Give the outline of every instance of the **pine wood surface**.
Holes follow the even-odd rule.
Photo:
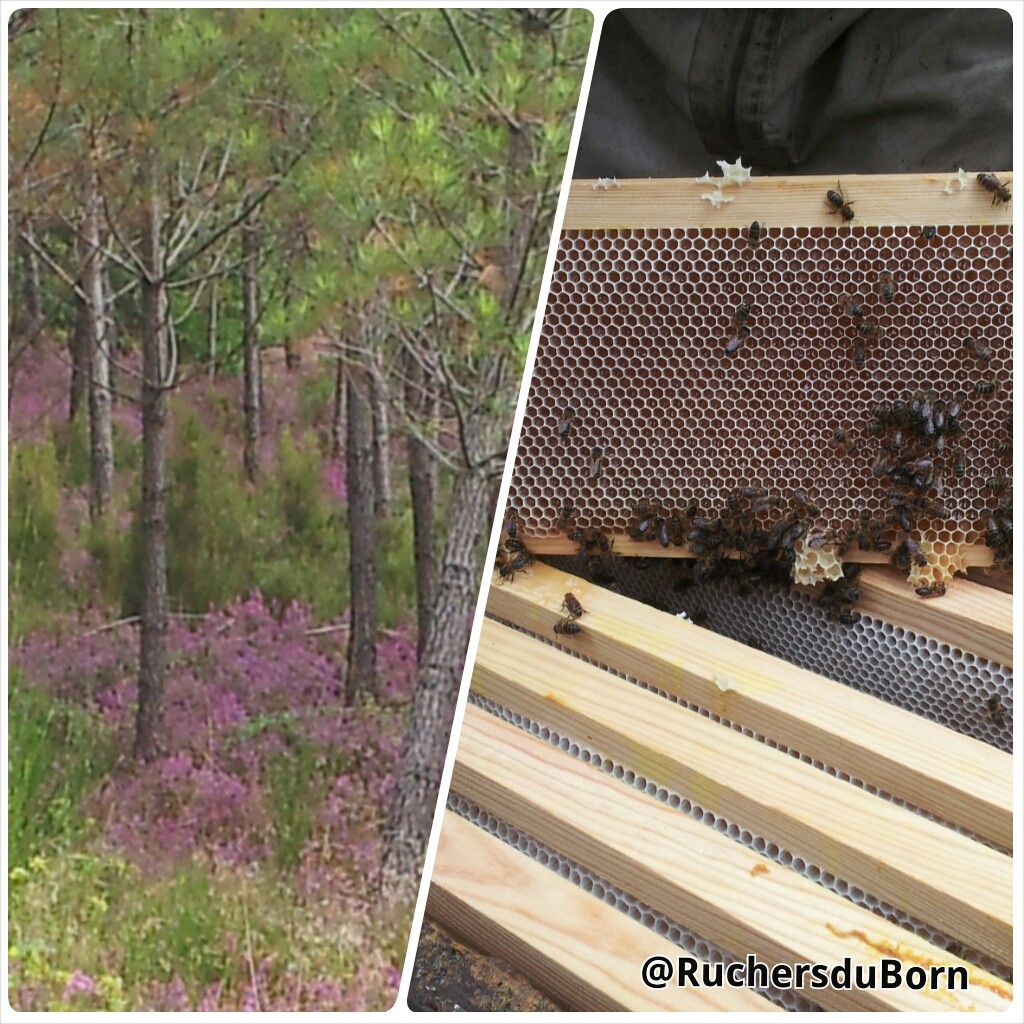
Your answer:
[[[656,543],[635,540],[617,532],[614,536],[614,554],[624,557],[675,558],[693,558],[687,546],[662,548]],[[543,556],[556,555],[572,555],[578,553],[579,545],[571,541],[565,536],[543,537],[526,535],[525,542],[532,553]],[[965,545],[959,550],[966,566],[982,568],[991,566],[994,558],[994,551],[982,545]],[[889,552],[857,551],[855,557],[849,560],[864,564],[887,565],[890,559]],[[728,557],[740,557],[731,553]]]
[[[964,942],[1007,962],[1011,955],[1012,862],[1009,857],[764,744],[498,623],[487,621],[474,666],[473,689],[481,695],[593,749],[653,783],[673,791],[840,878],[925,921],[942,920],[944,929]]]
[[[839,230],[876,226],[965,225],[996,225],[1012,223],[1012,204],[992,204],[992,196],[972,179],[961,192],[955,183],[953,195],[942,191],[953,175],[947,172],[932,174],[882,175],[845,175],[839,180],[846,199],[853,204],[855,219],[844,225],[825,201],[826,192],[838,186],[834,176],[756,177],[742,186],[727,185],[723,193],[733,200],[716,209],[700,195],[714,192],[716,183],[698,183],[692,178],[625,179],[608,188],[595,187],[596,179],[573,180],[562,230],[633,228],[746,228],[754,219],[767,226],[769,239],[773,230],[785,227],[833,227]],[[1012,183],[1012,172],[993,172],[1002,181]],[[715,165],[708,168],[713,178],[722,176],[720,170]]]
[[[1012,845],[1012,756],[851,688],[621,596],[539,562],[509,584],[491,586],[487,607],[490,615],[551,639],[565,593],[572,590],[587,611],[581,621],[583,633],[561,639],[572,650],[817,760],[1009,849]]]
[[[452,783],[455,792],[552,847],[707,939],[741,957],[752,951],[765,963],[838,962],[850,955],[852,964],[876,962],[880,956],[897,956],[906,964],[961,964],[961,960],[709,828],[471,705],[466,712]],[[858,992],[827,989],[808,994],[828,1010],[1008,1008],[1012,987],[971,965],[967,993],[891,991]],[[515,901],[516,892],[495,892],[494,900]]]
[[[649,989],[640,982],[640,967],[648,956],[661,955],[674,960],[683,952],[671,942],[454,813],[447,811],[435,860],[426,913],[448,931],[472,945],[511,963],[562,1005],[577,1011],[729,1011],[768,1012],[780,1010],[774,1003],[748,989]]]
[[[1008,593],[964,579],[957,579],[942,598],[926,599],[919,597],[898,572],[887,568],[871,567],[862,571],[860,578],[861,599],[856,606],[858,611],[939,641],[943,644],[977,655],[1010,669],[1013,665],[1013,593]]]

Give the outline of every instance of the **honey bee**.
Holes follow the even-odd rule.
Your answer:
[[[558,519],[556,525],[559,530],[563,530],[567,529],[570,523],[577,513],[573,500],[568,498],[563,498]]]
[[[852,220],[855,214],[852,208],[853,204],[847,201],[841,189],[841,184],[837,182],[837,190],[828,190],[826,194],[826,202],[832,213],[838,213],[841,217],[842,221],[846,222]]]
[[[853,363],[857,369],[863,369],[866,362],[866,344],[863,338],[858,337],[853,340]]]
[[[750,335],[750,329],[744,326],[738,326],[732,335],[727,338],[725,349],[726,355],[733,355],[739,350]]]
[[[882,327],[873,318],[868,318],[855,325],[855,329],[861,337],[872,339],[880,337],[884,333]]]
[[[503,529],[506,533],[508,538],[513,539],[517,538],[519,530],[519,521],[518,512],[516,508],[509,506],[503,525]]]
[[[994,476],[987,479],[985,483],[985,487],[997,494],[1003,494],[1009,487],[1010,483],[1009,478],[1002,476]]]
[[[851,610],[839,612],[837,621],[844,626],[852,626],[859,622],[861,617],[859,612]]]
[[[840,305],[847,315],[855,319],[860,319],[864,317],[864,313],[863,309],[854,299],[849,293],[843,293],[839,298]]]
[[[513,583],[515,577],[515,573],[523,571],[534,562],[534,557],[528,551],[523,551],[518,553],[507,562],[499,567],[499,574],[502,579]]]
[[[994,722],[998,727],[1003,728],[1006,726],[1006,710],[1002,703],[1001,698],[999,694],[994,694],[987,699],[986,704],[988,710]]]
[[[923,598],[942,597],[946,592],[946,585],[940,582],[936,583],[923,585],[916,588],[916,593]]]
[[[922,226],[919,233],[918,237],[926,241],[931,241],[937,237],[937,228],[933,225],[929,225],[927,226]]]
[[[837,425],[834,429],[828,441],[828,445],[840,456],[844,456],[851,453],[851,449],[849,433],[845,428]]]
[[[764,237],[764,227],[758,222],[754,220],[748,228],[746,236],[747,242],[750,247],[755,249],[759,247]]]
[[[674,514],[669,517],[668,524],[669,532],[673,545],[679,547],[683,545],[683,526],[681,518],[678,514]]]
[[[596,479],[601,477],[603,470],[603,464],[604,452],[602,447],[591,447],[591,464],[589,470],[589,474],[592,478]]]
[[[878,278],[880,289],[880,293],[883,301],[890,302],[894,301],[894,286],[892,273],[886,269],[879,271]]]
[[[996,390],[996,382],[993,378],[989,378],[976,382],[973,386],[973,391],[977,394],[987,396],[994,394]]]
[[[1002,459],[1006,459],[1012,457],[1013,447],[1012,442],[1001,442],[995,446],[995,452],[996,456]]]
[[[992,353],[990,349],[982,345],[973,336],[968,336],[963,339],[962,345],[979,360],[986,365],[990,363],[992,358]]]
[[[575,595],[570,592],[565,594],[561,608],[567,611],[568,615],[573,618],[579,618],[585,611],[578,600]]]
[[[741,327],[745,324],[751,313],[751,307],[749,303],[745,301],[737,306],[732,315],[732,325],[737,328]]]
[[[977,176],[978,183],[988,192],[993,196],[991,206],[997,203],[1009,203],[1011,199],[1011,194],[1007,186],[999,181],[995,176],[989,173],[979,173]]]
[[[582,632],[582,627],[570,616],[566,616],[558,621],[553,628],[554,633],[558,635],[574,635]]]
[[[571,406],[565,406],[560,410],[557,431],[559,438],[564,439],[570,437],[577,422],[577,411],[575,407]]]

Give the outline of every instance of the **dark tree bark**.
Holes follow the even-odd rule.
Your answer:
[[[376,525],[372,442],[373,436],[369,375],[365,368],[350,363],[346,368],[347,433],[345,450],[349,521],[351,631],[349,635],[346,681],[346,698],[351,705],[374,692],[376,670],[377,609]]]
[[[145,239],[145,256],[148,273],[142,284],[142,312],[143,383],[142,388],[143,452],[140,524],[142,536],[142,590],[138,703],[134,752],[136,759],[150,760],[157,756],[162,732],[164,683],[166,670],[166,634],[168,611],[165,491],[165,375],[168,371],[168,308],[160,231],[161,211],[154,180]]]
[[[413,534],[418,635],[418,661],[422,663],[425,643],[430,626],[436,570],[435,536],[435,508],[437,485],[437,466],[433,453],[421,438],[423,434],[430,436],[437,416],[437,396],[427,382],[417,354],[407,349],[404,374],[405,406],[414,427],[407,436],[406,446],[408,477],[413,517]]]
[[[90,515],[95,518],[101,516],[109,504],[113,486],[114,458],[111,414],[112,410],[110,333],[107,329],[108,322],[101,223],[101,202],[98,175],[93,167],[86,172],[81,244],[82,253],[81,282],[87,299],[88,327],[84,344],[88,346],[88,384],[91,488],[90,493]]]
[[[242,226],[243,356],[244,468],[249,481],[255,482],[259,469],[260,459],[259,444],[261,432],[261,402],[262,394],[261,361],[259,342],[259,297],[258,284],[260,245],[258,229],[252,216]]]
[[[370,381],[370,409],[372,418],[374,490],[375,494],[375,514],[380,518],[385,518],[390,515],[392,496],[390,468],[388,400],[386,386],[382,376],[379,353],[375,353],[369,377]]]
[[[339,355],[336,362],[331,431],[331,458],[340,460],[345,450],[346,416],[346,376],[344,359]]]
[[[456,483],[453,501],[454,514],[446,540],[432,615],[415,689],[411,724],[406,735],[399,783],[386,826],[381,874],[381,897],[386,904],[409,904],[415,900],[439,790],[470,635],[471,619],[479,589],[481,540],[490,518],[488,477],[481,471],[463,470]]]

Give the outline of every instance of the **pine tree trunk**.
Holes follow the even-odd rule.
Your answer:
[[[164,684],[166,669],[166,634],[168,611],[165,500],[165,375],[168,366],[167,297],[163,271],[163,253],[160,232],[161,212],[154,181],[146,230],[145,247],[148,274],[142,285],[142,338],[144,379],[142,389],[143,448],[141,514],[143,586],[142,590],[138,703],[134,752],[136,759],[151,760],[158,755],[162,729]]]
[[[408,416],[413,426],[408,435],[406,445],[408,476],[413,518],[413,535],[418,633],[418,660],[422,663],[425,643],[430,626],[436,569],[436,559],[434,542],[437,477],[436,461],[430,449],[421,439],[421,434],[430,435],[437,415],[437,398],[425,385],[425,374],[415,354],[407,350],[405,361],[405,403]]]
[[[331,459],[340,459],[345,452],[346,414],[346,376],[344,359],[339,355],[336,361],[334,392],[331,431]]]
[[[412,719],[406,735],[399,786],[389,813],[381,873],[381,898],[386,904],[409,904],[415,900],[434,813],[468,646],[471,620],[480,585],[479,544],[490,520],[489,483],[482,472],[464,471],[457,480],[453,497],[453,514],[445,545],[432,616],[414,692]]]
[[[355,704],[364,696],[374,693],[376,669],[377,603],[376,526],[369,374],[356,364],[346,368],[347,392],[346,480],[348,495],[350,566],[350,604],[351,624],[347,662],[346,695],[349,704]]]
[[[259,339],[259,299],[258,284],[260,243],[258,229],[251,218],[242,225],[243,350],[244,371],[243,394],[244,430],[244,468],[249,480],[254,483],[259,471],[260,457],[259,446],[261,431],[261,396],[262,387]]]
[[[68,418],[73,423],[87,395],[90,372],[89,362],[92,326],[90,309],[87,303],[76,295],[74,299],[76,313],[74,326],[69,336],[69,354],[71,366]]]
[[[373,435],[373,460],[375,503],[375,513],[380,519],[390,516],[392,497],[390,469],[388,401],[385,384],[382,378],[379,354],[375,354],[370,374],[370,401]]]
[[[43,319],[42,290],[39,260],[34,250],[27,244],[22,244],[22,258],[24,271],[23,294],[24,304],[27,321],[27,331],[30,337],[39,329]],[[34,238],[32,221],[29,217],[25,222],[24,232],[29,238]]]
[[[217,374],[217,350],[219,303],[219,279],[213,278],[210,288],[208,332],[208,371],[210,381],[215,381]]]
[[[98,174],[93,167],[85,175],[85,211],[82,224],[82,254],[81,283],[86,296],[89,319],[88,332],[85,341],[90,352],[88,382],[91,490],[90,495],[90,515],[95,518],[102,516],[109,504],[113,483],[114,461],[111,412],[112,404],[110,385],[110,333],[107,329],[107,306],[104,278],[103,242],[100,225],[101,209]]]

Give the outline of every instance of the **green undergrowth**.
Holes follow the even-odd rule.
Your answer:
[[[347,506],[324,485],[324,439],[312,424],[293,434],[285,428],[256,486],[245,480],[235,442],[224,431],[212,430],[183,402],[173,404],[167,462],[167,526],[169,595],[173,611],[200,612],[223,605],[257,589],[277,608],[296,601],[311,607],[318,620],[333,620],[349,606]],[[137,614],[141,603],[142,550],[138,519],[139,441],[128,444],[122,430],[114,433],[119,457],[114,503],[103,519],[89,523],[84,489],[88,476],[88,446],[82,423],[56,425],[47,440],[22,442],[11,449],[9,576],[21,630],[34,628],[46,621],[47,611],[99,605],[125,616]],[[380,623],[386,629],[413,618],[415,574],[412,552],[412,514],[404,474],[395,466],[393,512],[378,522]],[[304,420],[323,408],[325,395],[311,385],[303,400]],[[61,557],[70,554],[77,569],[70,577]]]
[[[311,1008],[319,1000],[323,1008],[364,1008],[350,992],[360,975],[367,976],[366,1009],[387,1009],[385,972],[404,950],[407,920],[371,925],[356,918],[344,902],[304,900],[275,876],[255,869],[212,869],[199,863],[186,864],[167,877],[142,879],[135,866],[103,848],[37,855],[9,872],[10,914],[9,948],[11,1004],[17,1009],[78,1010],[198,1009],[224,1009]]]

